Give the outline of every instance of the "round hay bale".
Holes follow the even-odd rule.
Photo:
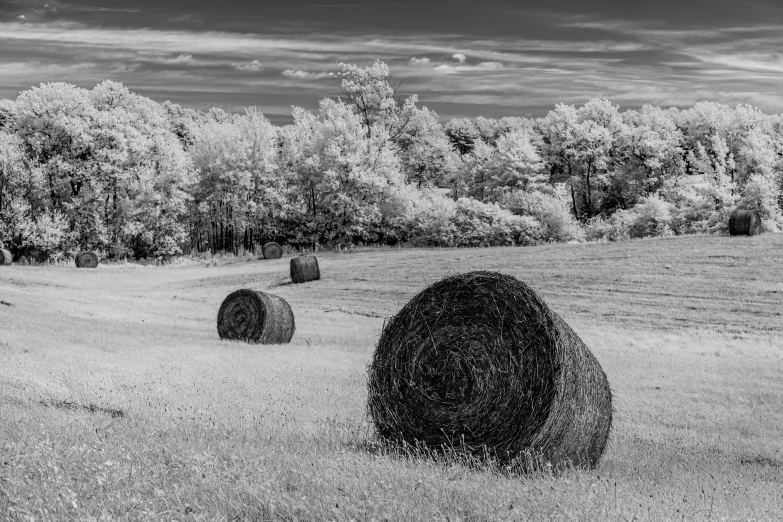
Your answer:
[[[731,236],[740,235],[746,235],[753,236],[762,233],[762,224],[759,212],[756,210],[747,210],[735,209],[731,214],[729,220],[729,231]]]
[[[312,255],[302,255],[298,257],[292,258],[290,264],[290,274],[292,282],[296,284],[320,279],[320,272],[318,262],[316,257]]]
[[[289,305],[283,298],[273,295],[247,289],[242,289],[229,294],[225,299],[220,307],[217,319],[217,327],[220,338],[234,340],[243,340],[249,342],[263,344],[279,344],[288,343],[294,334],[295,328],[294,315]]]
[[[5,249],[0,249],[0,266],[9,265],[13,264],[12,263],[12,256],[11,252]]]
[[[265,259],[278,259],[282,257],[283,253],[282,247],[278,243],[274,242],[269,242],[264,244],[262,248],[262,254]]]
[[[96,253],[89,251],[83,251],[78,253],[75,257],[75,263],[78,268],[96,268],[99,263],[99,259]]]
[[[379,436],[387,441],[438,450],[459,449],[479,458],[489,457],[502,465],[519,466],[528,472],[547,462],[559,469],[570,466],[595,467],[607,443],[612,419],[612,395],[603,369],[579,337],[530,287],[510,276],[483,270],[447,277],[420,292],[385,325],[368,371],[368,410]]]

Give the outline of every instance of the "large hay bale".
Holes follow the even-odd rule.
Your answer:
[[[312,255],[302,255],[298,257],[292,258],[290,264],[290,274],[292,282],[296,284],[320,279],[320,272],[318,262],[316,257]]]
[[[0,249],[0,266],[7,265],[11,265],[12,263],[12,256],[11,252],[5,249]]]
[[[288,303],[282,297],[247,289],[242,289],[229,294],[223,302],[219,310],[217,321],[218,334],[222,339],[239,340],[262,344],[279,344],[288,343],[294,334],[295,328],[294,315]]]
[[[731,214],[728,222],[730,235],[746,235],[753,236],[762,233],[762,223],[758,210],[747,210],[735,209]]]
[[[438,449],[463,450],[478,458],[488,456],[502,465],[518,465],[527,471],[546,460],[558,469],[569,466],[595,467],[606,445],[612,419],[611,390],[602,368],[580,338],[530,287],[511,276],[484,271],[449,276],[420,292],[385,325],[368,371],[368,411],[381,438],[391,442]]]
[[[75,257],[75,263],[78,268],[96,268],[99,263],[99,259],[96,253],[89,251],[83,251],[78,253]]]
[[[283,253],[282,247],[278,243],[274,242],[269,242],[264,244],[262,248],[262,254],[265,259],[278,259],[282,257]]]

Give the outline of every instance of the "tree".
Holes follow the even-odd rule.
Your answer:
[[[661,190],[667,181],[675,182],[685,171],[682,146],[683,136],[676,122],[677,109],[663,109],[645,104],[640,110],[629,110],[622,115],[625,126],[617,138],[613,166],[609,173],[609,185],[602,209],[606,213],[610,213],[619,208],[624,209],[634,205],[641,198],[647,198]]]
[[[473,149],[475,141],[479,138],[480,134],[478,129],[472,120],[465,118],[454,118],[447,123],[444,129],[446,134],[454,148],[458,151],[460,155],[464,155],[470,153]]]
[[[406,129],[416,109],[417,96],[413,95],[403,100],[397,98],[397,86],[392,83],[392,78],[387,65],[378,59],[374,64],[365,68],[352,64],[341,63],[342,70],[335,75],[340,78],[342,91],[352,103],[361,119],[367,138],[371,139],[374,133],[378,135],[384,134],[391,140],[396,140]]]
[[[279,232],[287,211],[286,199],[287,181],[277,173],[277,131],[257,108],[249,108],[244,115],[222,120],[207,120],[192,130],[193,143],[189,151],[199,179],[194,187],[191,220],[193,226],[192,241],[198,249],[208,245],[213,251],[226,250],[236,251],[240,243],[249,250],[256,242],[273,239]]]
[[[120,256],[132,252],[136,255],[163,255],[179,251],[171,245],[181,239],[182,216],[172,216],[173,221],[180,224],[167,235],[154,232],[158,221],[140,218],[139,206],[163,178],[179,185],[187,185],[189,168],[182,158],[180,145],[168,130],[164,111],[153,101],[132,93],[119,83],[107,81],[100,84],[90,91],[62,83],[45,84],[20,94],[16,102],[12,129],[23,141],[26,154],[36,168],[42,171],[48,191],[46,204],[51,211],[60,213],[68,223],[68,231],[63,248],[68,251],[90,248],[103,250],[111,255]],[[170,197],[159,202],[157,206],[171,211],[182,206]],[[171,196],[184,196],[184,191],[172,190]],[[174,172],[169,168],[178,165]]]
[[[338,100],[322,99],[317,115],[299,108],[294,109],[294,123],[281,130],[281,161],[293,176],[296,189],[292,194],[293,219],[290,226],[296,233],[296,240],[303,242],[329,241],[339,236],[357,237],[366,240],[377,238],[381,218],[380,205],[388,191],[404,183],[396,148],[389,138],[388,133],[379,128],[368,137],[365,130],[363,116],[355,111],[353,107]]]
[[[8,127],[12,124],[11,119],[15,110],[15,104],[12,100],[4,99],[0,99],[0,130]]]
[[[592,99],[578,109],[572,106],[560,104],[544,118],[539,121],[538,127],[543,137],[545,154],[550,167],[553,182],[556,173],[565,174],[570,187],[572,199],[572,208],[575,216],[590,219],[600,207],[600,200],[608,185],[608,174],[611,169],[616,142],[624,127],[618,108],[606,100]],[[581,206],[577,202],[577,192],[581,193]]]
[[[546,175],[543,171],[544,163],[539,152],[539,138],[532,130],[524,129],[518,129],[502,135],[498,138],[496,151],[491,162],[487,187],[494,192],[494,199],[499,199],[506,192],[521,189],[527,191],[536,190],[546,183]]]
[[[489,200],[490,192],[488,185],[492,176],[493,163],[495,159],[496,149],[479,138],[474,144],[473,149],[470,153],[462,157],[462,162],[460,176],[467,190],[468,196],[481,201]]]
[[[420,190],[423,186],[444,187],[452,181],[458,160],[456,151],[452,147],[439,122],[437,114],[433,111],[424,108],[415,110],[412,114],[409,124],[396,141],[400,151],[401,161],[408,181],[415,184]]]

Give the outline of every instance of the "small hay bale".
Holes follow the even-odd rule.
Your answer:
[[[262,248],[262,254],[265,259],[278,259],[282,257],[283,253],[282,247],[278,243],[274,242],[269,242],[264,244]]]
[[[290,264],[290,274],[292,282],[296,284],[320,279],[320,272],[318,262],[316,257],[312,255],[302,255],[298,257],[292,258]]]
[[[82,251],[77,254],[75,258],[75,263],[78,268],[97,268],[99,261],[97,254],[91,251]]]
[[[530,287],[511,276],[482,270],[447,277],[420,292],[385,325],[368,371],[368,410],[379,436],[388,442],[436,450],[460,450],[480,459],[489,457],[499,464],[527,471],[539,468],[546,461],[558,469],[572,466],[595,468],[606,445],[612,421],[612,394],[602,368],[581,339]]]
[[[11,252],[5,249],[0,249],[0,266],[9,265],[13,264],[12,263],[12,256]]]
[[[281,344],[288,343],[294,334],[295,328],[294,315],[289,305],[283,298],[273,295],[247,289],[242,289],[229,294],[225,299],[220,307],[217,319],[217,327],[220,338],[234,340],[243,340],[249,342],[263,344]]]
[[[758,210],[747,210],[735,209],[731,214],[729,220],[729,231],[731,236],[740,235],[744,235],[753,236],[762,233],[762,223]]]

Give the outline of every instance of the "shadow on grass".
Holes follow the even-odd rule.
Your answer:
[[[55,407],[53,408],[75,411],[85,411],[92,414],[99,413],[110,415],[113,418],[120,418],[125,416],[125,410],[109,408],[98,406],[94,404],[85,405],[70,401],[64,400],[57,401],[53,400],[41,400],[39,403],[45,407]]]
[[[772,467],[776,468],[783,467],[783,463],[775,459],[761,455],[747,455],[740,458],[740,464],[747,465],[755,465],[767,467]]]

